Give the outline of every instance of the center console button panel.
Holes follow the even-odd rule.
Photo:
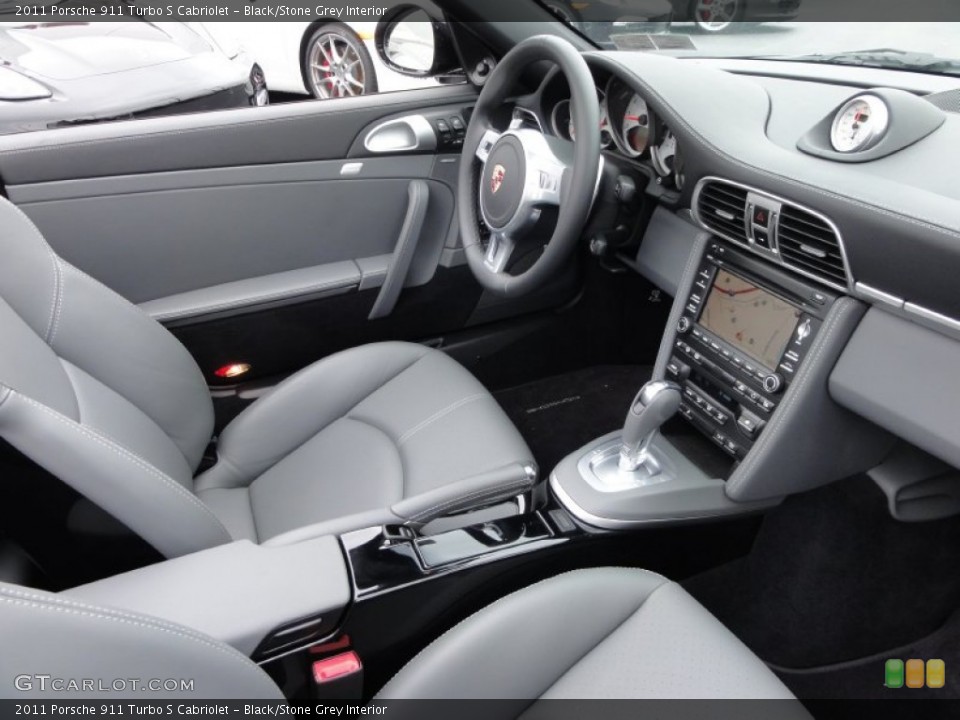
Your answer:
[[[673,353],[666,366],[667,377],[683,387],[680,414],[735,459],[743,459],[760,436],[804,360],[836,295],[809,282],[795,277],[717,241],[707,248],[687,297],[682,299],[684,310],[674,334]],[[742,316],[720,318],[730,326],[723,337],[708,328],[703,318],[713,293],[719,293],[716,311],[731,314],[738,308]],[[728,282],[734,278],[740,289],[717,288],[720,278]],[[776,304],[778,314],[771,314],[771,304]]]

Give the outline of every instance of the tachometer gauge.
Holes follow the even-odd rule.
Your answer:
[[[622,125],[622,133],[623,149],[630,155],[634,157],[641,157],[646,150],[651,139],[651,119],[646,102],[638,95],[634,94],[628,104],[624,113]]]
[[[877,143],[885,134],[889,124],[889,112],[887,106],[879,97],[872,95],[861,95],[847,102],[839,111],[833,122],[831,130],[831,144],[836,152],[851,153],[868,149]]]

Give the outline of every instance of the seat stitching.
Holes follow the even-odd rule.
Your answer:
[[[515,591],[468,616],[446,631],[424,648],[398,671],[392,677],[381,689],[386,687],[407,668],[434,646],[441,642],[441,640],[478,615],[490,611],[504,603],[514,596],[531,589],[565,576],[576,574],[593,572],[591,569],[578,569],[565,572],[540,581]],[[673,583],[662,575],[653,571],[643,570],[642,572],[649,574],[664,580],[663,584],[654,590],[655,591],[664,585]],[[606,569],[628,570],[636,572],[639,568],[622,566],[605,566]],[[652,592],[642,602],[646,602],[653,593]]]
[[[282,392],[287,390],[299,377],[309,374],[317,365],[325,361],[321,360],[304,368],[285,380],[281,385],[287,386],[282,388],[278,386],[274,391],[266,395],[250,406],[250,410],[258,406],[263,407],[268,403],[273,404],[270,400],[279,396]],[[401,375],[422,359],[423,354],[391,376],[388,372],[384,372],[377,384],[370,392],[366,394],[353,406],[346,411],[341,417],[346,417],[369,397],[385,385]],[[314,435],[323,430],[327,425],[318,429]]]
[[[404,460],[404,456],[398,444],[386,428],[381,427],[376,423],[369,419],[356,416],[345,416],[343,419],[365,425],[384,435],[393,445],[397,453],[401,468],[400,477],[401,482],[400,491],[400,500],[405,499],[405,492],[406,486],[405,482],[406,472],[406,464]]]
[[[6,401],[11,395],[13,393],[12,388],[2,385],[0,385],[0,403],[1,408]]]
[[[398,444],[402,445],[416,434],[430,425],[454,411],[474,401],[487,397],[487,393],[476,393],[476,394],[463,398],[438,411],[415,426],[403,434],[398,440]]]
[[[161,472],[143,458],[98,432],[81,425],[40,403],[18,392],[19,397],[28,404],[38,409],[68,427],[110,450],[120,457],[131,462],[145,472],[160,480],[163,486],[170,488],[201,509],[213,519],[230,539],[232,536],[217,516],[192,493],[167,475]]]
[[[426,356],[428,352],[424,352],[408,364],[391,375],[389,370],[382,372],[374,388],[369,391],[342,415],[312,432],[306,439],[285,453],[252,478],[251,482],[294,453],[338,420],[348,419],[367,424],[386,435],[391,442],[396,444],[396,439],[384,429],[363,418],[353,415],[357,408],[375,393],[410,369]],[[296,380],[299,376],[308,374],[319,363],[314,363],[284,381],[285,385],[289,383],[282,391],[286,391]],[[248,411],[258,406],[263,407],[270,401],[280,396],[280,392],[274,391],[257,401]],[[229,457],[222,450],[218,462],[229,461]],[[245,471],[238,479],[245,480],[253,474]],[[241,470],[235,463],[230,463],[232,467]]]
[[[46,341],[48,345],[52,346],[58,330],[63,304],[63,274],[60,259],[47,244],[47,249],[54,263],[55,281],[55,291],[54,302],[51,312],[51,318],[47,333]]]
[[[54,266],[54,294],[46,332],[44,338],[48,345],[52,342],[52,334],[58,320],[62,297],[62,272],[59,258],[33,221],[20,207],[12,203],[8,203],[9,207],[25,222],[27,231],[41,244]]]
[[[36,600],[16,599],[10,597],[0,596],[0,601],[13,605],[38,610],[116,622],[172,635],[192,641],[209,649],[214,650],[242,664],[246,671],[253,671],[248,658],[230,646],[218,644],[202,636],[186,632],[175,626],[155,622],[149,619],[108,610],[101,611],[78,604],[68,607],[46,598],[42,598],[38,596]],[[264,680],[257,674],[258,681]]]

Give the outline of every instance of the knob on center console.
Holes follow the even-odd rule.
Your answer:
[[[778,393],[783,387],[784,381],[782,376],[777,373],[771,373],[764,378],[763,383],[764,390],[769,393]]]
[[[683,317],[679,318],[677,325],[677,334],[683,334],[687,333],[691,328],[692,324],[688,317]]]

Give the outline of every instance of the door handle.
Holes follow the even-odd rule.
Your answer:
[[[364,146],[368,152],[379,154],[418,151],[433,151],[437,149],[438,142],[436,132],[428,120],[423,115],[410,115],[401,118],[387,121],[376,126],[367,134],[364,140]]]
[[[368,318],[370,320],[388,316],[392,313],[406,280],[425,222],[429,201],[430,190],[426,181],[418,179],[410,182],[408,186],[408,209],[382,287]]]

